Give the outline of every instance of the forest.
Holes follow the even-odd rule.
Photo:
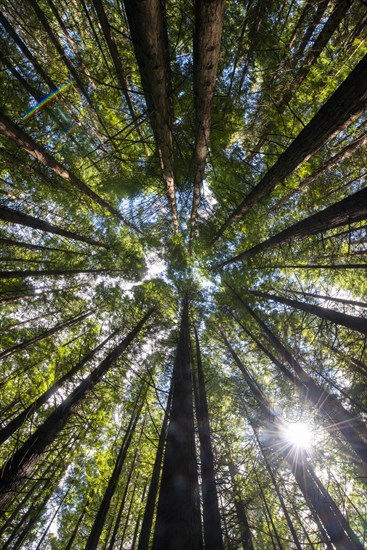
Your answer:
[[[358,0],[0,0],[0,303],[0,550],[362,550],[367,547],[367,168],[367,2]]]

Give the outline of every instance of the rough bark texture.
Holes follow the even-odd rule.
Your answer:
[[[107,486],[101,503],[96,516],[89,536],[84,550],[94,550],[98,547],[99,541],[106,519],[110,507],[111,501],[116,489],[126,458],[130,445],[139,417],[143,403],[140,399],[141,395],[140,391],[136,399],[134,409],[129,424],[125,433],[121,447],[116,460],[115,465]]]
[[[94,239],[82,236],[70,231],[63,229],[48,222],[27,214],[23,213],[5,206],[0,206],[0,218],[4,221],[9,222],[39,230],[69,238],[70,239],[79,241],[96,246],[108,249],[109,246]]]
[[[192,239],[200,200],[201,187],[203,182],[210,135],[212,102],[214,94],[219,57],[224,14],[225,0],[195,0],[195,23],[193,57],[194,61],[194,96],[196,131],[194,161],[194,179],[193,198],[190,223],[190,240]]]
[[[140,233],[141,232],[133,223],[129,221],[117,210],[108,203],[59,162],[30,136],[17,125],[12,122],[4,113],[0,112],[0,133],[14,141],[17,145],[27,152],[39,162],[51,170],[56,174],[68,182],[106,210],[121,220],[127,225]]]
[[[0,487],[0,509],[5,506],[16,492],[19,485],[23,480],[29,477],[44,453],[67,423],[70,416],[75,412],[86,397],[138,334],[147,320],[153,314],[154,308],[147,313],[135,327],[100,364],[96,369],[79,384],[76,388],[51,414],[9,459],[1,468]]]
[[[166,408],[159,438],[157,450],[149,488],[147,500],[145,508],[143,520],[138,543],[138,550],[148,550],[150,541],[154,514],[156,500],[158,491],[164,449],[167,433],[167,429],[172,400],[172,385],[170,391],[168,398]]]
[[[181,325],[172,382],[173,386],[172,404],[166,444],[153,545],[153,550],[201,550],[202,544],[200,522],[200,511],[198,505],[198,480],[195,448],[192,385],[192,368],[190,358],[188,298],[184,297]]]
[[[169,202],[175,234],[179,229],[179,223],[177,211],[173,159],[173,118],[171,94],[171,84],[167,32],[163,4],[158,0],[124,0],[125,7],[136,58],[138,63],[144,94],[149,112],[150,120],[158,150],[167,196]]]
[[[222,534],[215,475],[214,474],[214,458],[211,440],[211,432],[209,420],[209,414],[201,355],[199,340],[196,327],[194,327],[196,347],[196,359],[198,379],[198,385],[196,409],[200,447],[203,508],[203,517],[204,539],[205,548],[216,550],[223,550]]]
[[[367,187],[360,191],[332,205],[321,211],[306,218],[253,247],[221,263],[218,267],[222,267],[231,263],[251,258],[260,252],[273,248],[285,243],[295,242],[308,236],[317,234],[327,230],[364,220],[367,218]]]
[[[90,352],[55,383],[32,403],[0,430],[0,445],[15,433],[15,432],[26,420],[28,418],[53,396],[64,383],[72,379],[72,377],[80,371],[86,363],[93,359],[94,355],[104,347],[108,341],[114,337],[118,331],[115,331],[100,344]]]
[[[227,219],[218,231],[214,240],[218,239],[232,223],[241,219],[244,215],[255,203],[268,196],[277,184],[283,181],[322,146],[324,142],[346,127],[365,110],[367,99],[367,56],[364,56],[351,73],[314,116],[290,145],[281,155],[250,193],[238,206]]]
[[[32,345],[48,337],[57,332],[73,326],[77,323],[82,321],[92,314],[96,310],[93,310],[79,316],[74,316],[70,319],[64,322],[60,323],[48,330],[43,332],[37,336],[25,341],[15,345],[1,352],[0,353],[0,360],[10,356],[17,352],[27,348]]]
[[[333,310],[319,306],[298,301],[264,292],[247,290],[249,293],[267,300],[272,300],[312,314],[324,319],[343,326],[349,329],[358,331],[367,335],[367,319],[364,318],[346,314]]]

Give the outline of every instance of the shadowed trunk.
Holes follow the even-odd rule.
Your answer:
[[[0,445],[16,432],[15,431],[45,403],[55,394],[64,383],[71,380],[73,376],[79,372],[87,362],[93,359],[94,355],[104,347],[108,341],[114,337],[120,330],[120,328],[109,336],[89,353],[63,376],[18,415],[8,423],[5,427],[0,430]]]
[[[193,196],[190,224],[190,242],[193,237],[200,200],[201,187],[203,182],[210,138],[212,102],[215,88],[223,24],[225,0],[195,0],[195,24],[193,53],[195,122],[196,128],[194,162],[195,168]]]
[[[357,331],[367,335],[367,319],[343,313],[316,305],[310,304],[264,292],[248,290],[246,290],[249,294],[254,295],[266,300],[269,300],[284,304],[296,309],[306,312],[319,317],[323,319],[345,327],[351,330]]]
[[[0,271],[0,279],[9,279],[18,278],[37,277],[52,276],[65,275],[69,275],[87,273],[91,274],[104,273],[121,273],[123,270],[113,269],[73,269],[69,270],[57,269],[55,270],[42,270],[38,271],[34,270],[10,271]]]
[[[215,475],[214,474],[214,459],[211,441],[211,433],[209,419],[209,414],[204,377],[199,340],[196,328],[194,325],[195,340],[196,344],[196,359],[198,379],[197,392],[196,412],[198,425],[200,448],[201,469],[203,504],[203,518],[204,538],[205,548],[223,550],[222,534]]]
[[[176,202],[175,179],[173,164],[173,120],[171,80],[167,31],[165,17],[164,4],[157,0],[141,0],[137,2],[133,0],[123,0],[126,12],[133,44],[150,119],[159,155],[168,201],[170,206],[175,234],[179,232],[179,223]]]
[[[129,221],[116,209],[109,204],[58,161],[21,128],[10,120],[4,113],[0,112],[0,133],[9,138],[21,148],[27,152],[42,164],[90,198],[96,203],[139,233],[142,233],[133,223]]]
[[[126,458],[132,438],[133,437],[143,404],[140,391],[136,398],[133,411],[131,416],[130,421],[125,433],[121,447],[116,460],[115,465],[107,486],[101,503],[96,516],[89,536],[84,550],[94,550],[98,547],[99,541],[106,519],[111,503],[112,498],[115,492]]]
[[[252,206],[269,195],[278,183],[282,182],[289,176],[304,162],[320,149],[326,140],[330,140],[336,133],[340,132],[361,114],[364,112],[367,100],[367,81],[365,77],[367,69],[367,56],[364,56],[354,69],[339,87],[313,117],[285,151],[280,155],[278,159],[244,200],[237,207],[222,225],[215,236],[214,241],[218,239],[231,224],[241,219]]]
[[[149,487],[148,494],[138,545],[138,550],[148,550],[152,527],[156,500],[158,492],[159,482],[165,441],[166,441],[168,421],[172,402],[172,385],[171,385],[161,429],[154,465]]]
[[[82,321],[96,311],[94,308],[93,310],[79,316],[74,316],[70,319],[57,325],[46,331],[30,339],[19,344],[13,346],[4,351],[0,352],[0,360],[10,356],[19,351],[25,349],[34,344],[46,338],[59,331],[69,328]]]
[[[265,428],[264,435],[269,451],[281,456],[288,464],[307,502],[316,512],[336,549],[337,550],[363,550],[363,546],[360,542],[328,492],[317,477],[313,470],[305,449],[295,459],[291,444],[287,444],[284,436],[285,427],[280,418],[276,415],[270,402],[248,372],[232,347],[221,329],[222,339],[240,370],[262,412],[263,424]]]
[[[82,236],[71,231],[65,230],[48,222],[27,214],[18,211],[5,206],[0,206],[0,219],[5,221],[43,231],[50,233],[55,234],[96,246],[108,249],[109,246],[94,239]]]
[[[49,416],[10,458],[1,468],[0,487],[0,507],[3,508],[11,499],[16,492],[19,485],[22,481],[30,476],[36,465],[40,460],[45,452],[59,434],[66,424],[71,415],[76,412],[80,405],[114,363],[139,333],[145,323],[155,310],[151,309],[144,316],[135,327],[107,356],[94,371],[81,382],[72,392]]]
[[[221,267],[242,260],[251,258],[260,252],[274,248],[287,243],[292,243],[303,239],[309,236],[318,234],[326,230],[361,221],[367,219],[367,187],[340,201],[296,223],[275,235],[230,259],[220,263],[217,267]]]
[[[186,295],[183,301],[181,324],[174,368],[172,377],[173,393],[167,437],[153,543],[153,550],[202,550],[200,518],[200,510],[198,504],[198,481],[194,434],[194,425],[192,387],[192,368],[190,360],[189,323],[189,301]]]

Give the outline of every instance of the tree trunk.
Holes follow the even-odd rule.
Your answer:
[[[4,220],[4,221],[32,228],[66,237],[70,239],[79,241],[96,246],[109,249],[109,246],[94,239],[82,236],[70,231],[63,229],[48,222],[27,214],[19,212],[18,211],[5,206],[0,206],[0,219]]]
[[[313,470],[306,451],[297,454],[297,461],[291,450],[291,446],[284,441],[284,433],[285,427],[278,416],[273,411],[271,404],[246,370],[239,358],[230,345],[223,332],[221,332],[223,339],[236,363],[240,369],[254,397],[260,406],[265,424],[268,441],[267,447],[277,455],[281,455],[288,464],[305,498],[306,502],[315,509],[331,540],[337,550],[363,550],[363,547],[327,491],[317,477]]]
[[[12,497],[20,483],[25,479],[29,477],[34,468],[50,445],[55,439],[66,424],[70,416],[77,411],[78,407],[119,357],[139,333],[145,323],[154,312],[154,308],[147,312],[142,319],[101,363],[98,367],[77,386],[72,392],[37,429],[9,459],[2,467],[0,481],[0,507],[5,506]]]
[[[57,160],[31,137],[27,134],[17,125],[12,122],[4,113],[0,111],[0,133],[9,138],[19,147],[27,152],[39,162],[51,170],[60,177],[94,201],[96,203],[139,233],[142,233],[134,224],[126,219],[118,210],[113,207],[84,183]]]
[[[192,369],[190,361],[189,324],[189,301],[186,294],[183,301],[181,325],[172,381],[173,389],[172,404],[168,429],[156,521],[153,545],[153,550],[202,550],[200,518],[200,511],[198,507],[198,482],[195,447],[192,389]]]
[[[149,113],[150,120],[158,150],[168,201],[170,206],[175,234],[179,232],[179,224],[176,201],[175,178],[173,164],[173,119],[171,78],[169,60],[168,38],[165,18],[164,5],[160,0],[141,0],[137,2],[133,0],[123,0],[126,12],[132,40],[141,78],[142,85]]]
[[[118,333],[120,329],[117,329],[100,344],[91,351],[80,361],[32,403],[0,430],[0,445],[15,433],[18,428],[45,403],[55,394],[64,383],[71,380],[73,376],[79,372],[85,364],[91,360],[97,352],[103,348],[109,340],[113,338]]]
[[[109,545],[108,546],[108,550],[113,550],[115,547],[115,543],[117,535],[120,525],[122,514],[125,506],[127,494],[134,469],[138,452],[138,449],[136,449],[129,471],[124,490],[122,498],[117,515],[114,528]]]
[[[214,468],[214,459],[211,441],[211,433],[209,419],[209,415],[205,384],[201,356],[199,339],[195,325],[194,327],[196,347],[196,359],[198,378],[198,398],[196,404],[196,411],[200,445],[201,472],[202,484],[203,512],[204,544],[206,548],[223,550],[222,534]]]
[[[17,241],[12,239],[4,238],[0,238],[0,244],[7,246],[23,248],[31,250],[45,250],[53,252],[61,252],[69,254],[85,254],[81,252],[64,249],[32,244],[21,241]]]
[[[32,64],[36,71],[52,90],[56,89],[57,87],[50,77],[49,77],[40,64],[27,47],[23,41],[19,36],[15,30],[7,20],[4,15],[4,12],[0,12],[0,22],[19,48],[23,54]]]
[[[265,292],[246,290],[249,294],[254,295],[266,300],[269,300],[284,304],[296,309],[306,312],[319,317],[323,319],[345,327],[351,330],[357,331],[367,335],[367,319],[343,313],[316,305],[306,303],[291,299],[278,296]]]
[[[74,316],[66,321],[60,323],[48,330],[30,339],[19,344],[13,346],[4,351],[0,352],[0,360],[10,356],[19,351],[27,348],[35,343],[47,338],[53,334],[64,329],[69,328],[82,321],[88,317],[97,310],[94,309],[80,316]]]
[[[340,162],[351,157],[356,152],[366,145],[367,141],[367,134],[364,134],[345,147],[338,153],[334,155],[311,174],[303,179],[298,187],[277,201],[270,211],[276,211],[281,206],[287,203],[291,197],[303,190],[316,180],[331,168],[335,166]]]
[[[230,259],[221,263],[216,267],[221,267],[242,260],[251,258],[260,252],[274,248],[285,243],[290,243],[295,242],[312,235],[341,226],[361,221],[367,219],[367,187],[361,190],[315,214],[312,215],[294,224],[275,235]]]
[[[39,270],[5,271],[0,271],[0,279],[26,278],[29,277],[45,277],[63,275],[69,275],[85,273],[93,274],[102,273],[121,273],[123,270],[113,269],[73,269],[69,270],[59,269],[53,270]]]
[[[125,463],[127,453],[129,449],[132,438],[134,434],[143,404],[143,400],[141,398],[142,391],[140,390],[135,401],[134,408],[131,416],[130,421],[125,433],[121,447],[116,460],[115,465],[107,486],[101,503],[94,521],[93,526],[87,541],[85,548],[85,550],[94,550],[98,547],[99,541],[106,519],[110,507],[111,501],[116,489],[121,473],[123,467]]]
[[[339,87],[302,130],[292,143],[279,157],[275,163],[248,195],[231,214],[220,228],[215,236],[214,241],[218,239],[232,223],[241,219],[244,215],[255,203],[268,196],[279,182],[283,182],[290,175],[304,162],[314,154],[326,141],[345,128],[357,117],[364,112],[367,99],[367,82],[365,76],[367,69],[367,54],[362,59]]]
[[[172,386],[171,384],[170,392],[167,401],[166,408],[162,424],[156,455],[149,487],[147,500],[144,513],[143,520],[138,543],[138,550],[148,550],[150,540],[155,507],[159,484],[160,475],[165,441],[166,441],[168,421],[172,402]]]
[[[190,222],[190,242],[193,237],[200,200],[201,189],[204,177],[210,137],[212,100],[213,100],[220,50],[224,14],[225,0],[195,0],[195,22],[193,54],[195,121],[196,129],[194,163],[195,169],[192,208]]]
[[[327,301],[331,301],[336,303],[340,303],[344,305],[349,305],[363,308],[367,308],[367,302],[346,299],[313,293],[308,292],[304,291],[298,291],[291,289],[287,289],[287,293],[288,292],[306,297],[306,296],[321,299]]]
[[[144,143],[144,138],[141,133],[135,112],[131,88],[130,88],[128,80],[122,65],[120,56],[113,35],[112,30],[107,18],[103,3],[98,0],[93,0],[93,4],[97,14],[109,51],[114,64],[115,70],[121,90],[126,101],[127,106],[135,128],[139,136],[140,140]]]
[[[236,467],[231,458],[229,458],[228,465],[234,502],[237,519],[240,529],[241,543],[244,550],[254,550],[252,540],[251,533],[248,521],[245,506],[243,500],[239,492],[236,480],[236,476],[238,473]]]

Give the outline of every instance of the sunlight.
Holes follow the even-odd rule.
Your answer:
[[[285,437],[288,442],[292,444],[295,448],[302,449],[310,449],[312,445],[313,435],[312,429],[307,423],[301,422],[295,422],[287,425],[285,429]]]

